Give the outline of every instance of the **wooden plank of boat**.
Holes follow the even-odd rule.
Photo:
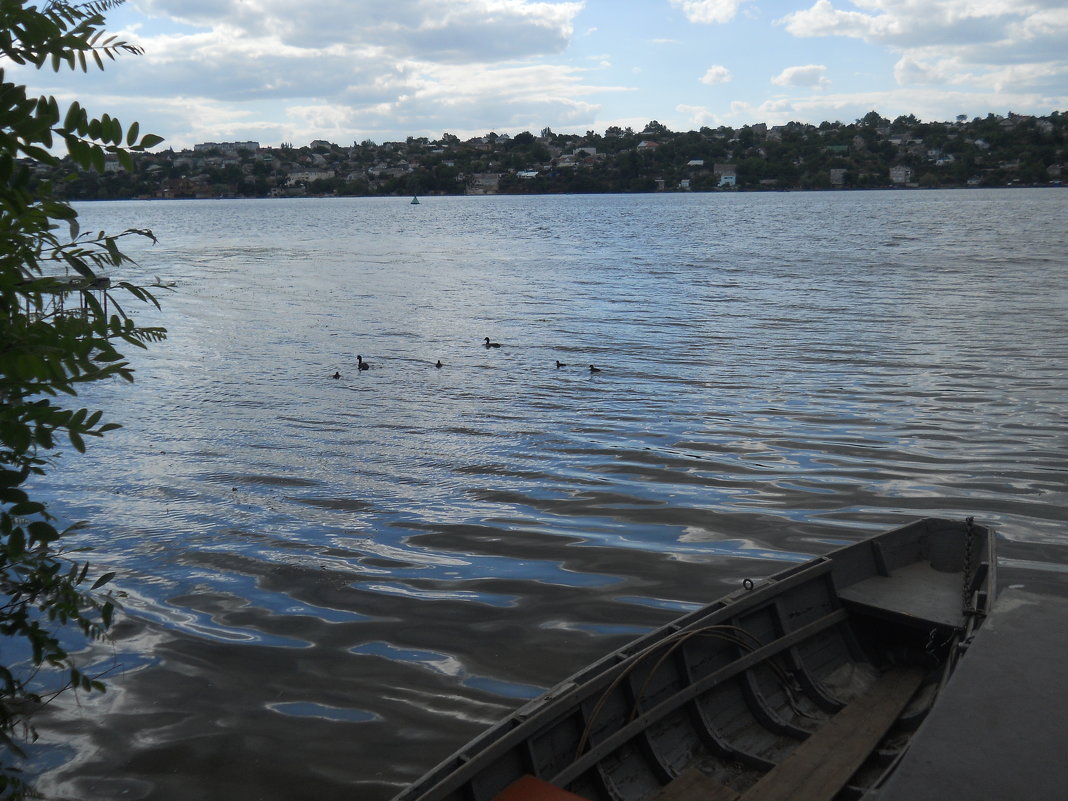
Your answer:
[[[590,801],[688,801],[692,799],[830,799],[841,788],[854,799],[883,779],[882,759],[906,740],[960,655],[959,644],[981,620],[993,584],[993,532],[968,522],[925,520],[873,537],[778,574],[687,615],[609,655],[508,717],[397,796],[396,801],[549,801],[583,799]],[[927,677],[917,701],[900,713],[921,676]],[[520,798],[499,797],[523,789]]]
[[[888,671],[866,694],[846,707],[741,796],[739,801],[829,801],[841,790],[886,733],[918,688],[924,677],[924,671],[914,669]]]

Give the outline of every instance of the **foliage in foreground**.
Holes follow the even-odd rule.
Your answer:
[[[126,128],[106,114],[94,119],[75,101],[62,113],[54,97],[33,97],[0,66],[0,799],[23,797],[29,788],[11,762],[21,756],[20,738],[34,736],[28,716],[55,693],[70,688],[87,691],[104,689],[101,681],[80,671],[65,645],[68,630],[92,638],[101,637],[111,624],[115,602],[102,588],[113,573],[90,580],[90,567],[62,548],[63,537],[79,526],[59,530],[46,508],[24,485],[44,473],[58,448],[68,445],[83,453],[87,437],[99,437],[118,425],[102,421],[103,413],[66,405],[84,383],[114,378],[132,380],[132,369],[117,348],[127,345],[142,347],[166,337],[163,328],[138,327],[118,302],[120,292],[159,306],[148,288],[125,282],[112,282],[106,271],[131,263],[118,246],[124,236],[153,237],[149,230],[128,230],[117,235],[81,233],[75,210],[54,196],[51,182],[33,182],[34,171],[53,170],[62,162],[51,150],[62,145],[77,167],[102,171],[108,154],[131,166],[132,154],[162,141],[155,135],[140,136],[137,122]],[[38,7],[25,0],[0,0],[0,63],[85,70],[123,53],[139,53],[140,49],[103,33],[104,13],[123,0],[82,3],[54,0]],[[60,686],[43,691],[42,671],[58,670]]]

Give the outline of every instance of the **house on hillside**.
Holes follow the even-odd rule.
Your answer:
[[[467,187],[466,193],[469,195],[478,195],[497,194],[499,187],[499,182],[501,177],[501,173],[475,173],[470,176]]]
[[[895,185],[904,185],[913,181],[913,171],[911,167],[901,165],[891,166],[889,173],[890,182]]]
[[[316,180],[335,178],[334,170],[310,169],[303,170],[295,170],[289,173],[289,181],[291,185],[308,184]]]
[[[718,178],[718,187],[731,187],[736,186],[737,179],[736,168],[736,164],[715,163],[713,170],[714,176]]]

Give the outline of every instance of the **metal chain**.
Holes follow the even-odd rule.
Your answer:
[[[964,615],[969,615],[975,611],[971,604],[971,587],[974,571],[973,561],[974,557],[974,517],[968,517],[965,521],[965,549],[963,571],[962,602],[962,611]]]

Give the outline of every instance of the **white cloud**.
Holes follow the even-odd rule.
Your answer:
[[[941,82],[945,77],[938,70],[927,64],[905,55],[894,66],[894,76],[897,83],[902,86],[933,85]]]
[[[730,22],[737,14],[741,5],[750,0],[670,0],[672,6],[681,9],[689,22],[706,24]]]
[[[1027,90],[1047,86],[1054,89],[1068,74],[1068,9],[1055,0],[858,0],[854,3],[861,11],[841,10],[829,0],[817,0],[810,8],[791,13],[779,20],[790,34],[800,37],[839,36],[854,38],[889,48],[900,56],[894,75],[901,85],[929,84],[939,82],[970,85],[983,90]]]
[[[362,0],[358,4],[348,0],[319,0],[313,3],[288,0],[141,0],[139,5],[150,15],[166,17],[191,26],[226,32],[230,37],[263,39],[301,48],[319,49],[337,45],[349,47],[376,46],[396,56],[415,56],[428,60],[461,63],[516,58],[563,51],[573,34],[573,20],[582,8],[582,2],[549,3],[526,0]]]
[[[873,13],[840,10],[829,0],[818,0],[811,8],[790,13],[781,20],[792,34],[799,36],[818,36],[837,35],[861,38],[871,42],[909,46],[937,43],[945,44],[998,40],[1008,24],[1027,17],[1037,9],[1030,0],[1008,0],[996,3],[967,0],[930,0],[922,3],[915,0],[858,0],[855,5]]]
[[[706,126],[709,127],[718,126],[722,124],[718,115],[703,106],[698,106],[679,104],[675,110],[685,115],[687,125],[691,126],[691,130]]]
[[[721,84],[730,82],[732,77],[730,72],[726,67],[719,65],[712,65],[699,80],[702,83],[709,85]]]
[[[962,113],[969,117],[984,116],[990,112],[1005,113],[1011,110],[1041,107],[1049,103],[1051,99],[1031,93],[980,93],[969,90],[949,90],[923,87],[872,92],[828,93],[791,98],[778,98],[757,104],[740,101],[732,102],[723,124],[734,125],[756,122],[781,125],[794,120],[816,124],[825,120],[853,121],[861,118],[874,108],[887,118],[910,114],[925,120],[948,120]],[[1055,98],[1063,105],[1068,98]]]
[[[598,108],[586,97],[597,91],[619,91],[623,87],[586,85],[588,70],[566,64],[541,63],[566,48],[583,3],[522,0],[321,0],[311,3],[290,0],[138,0],[138,10],[167,20],[168,25],[144,24],[116,33],[143,46],[145,55],[108,65],[108,88],[126,96],[173,98],[189,105],[190,118],[182,120],[175,103],[154,105],[170,144],[180,148],[196,141],[197,132],[210,125],[216,139],[249,124],[249,113],[263,120],[263,139],[278,142],[267,132],[280,130],[288,141],[300,141],[305,131],[313,138],[346,138],[349,133],[381,139],[398,135],[457,129],[461,115],[470,115],[470,125],[505,131],[509,125],[592,124]],[[70,76],[54,76],[52,86],[65,86]],[[139,116],[146,129],[153,117]],[[146,36],[147,30],[168,31]]]
[[[790,66],[771,79],[771,83],[785,87],[808,87],[824,89],[831,85],[826,75],[827,68],[822,65]]]
[[[892,22],[887,16],[875,17],[865,13],[835,9],[830,0],[819,0],[809,9],[790,13],[780,20],[791,34],[800,37],[833,36],[842,36],[869,39],[879,38],[888,33]]]

